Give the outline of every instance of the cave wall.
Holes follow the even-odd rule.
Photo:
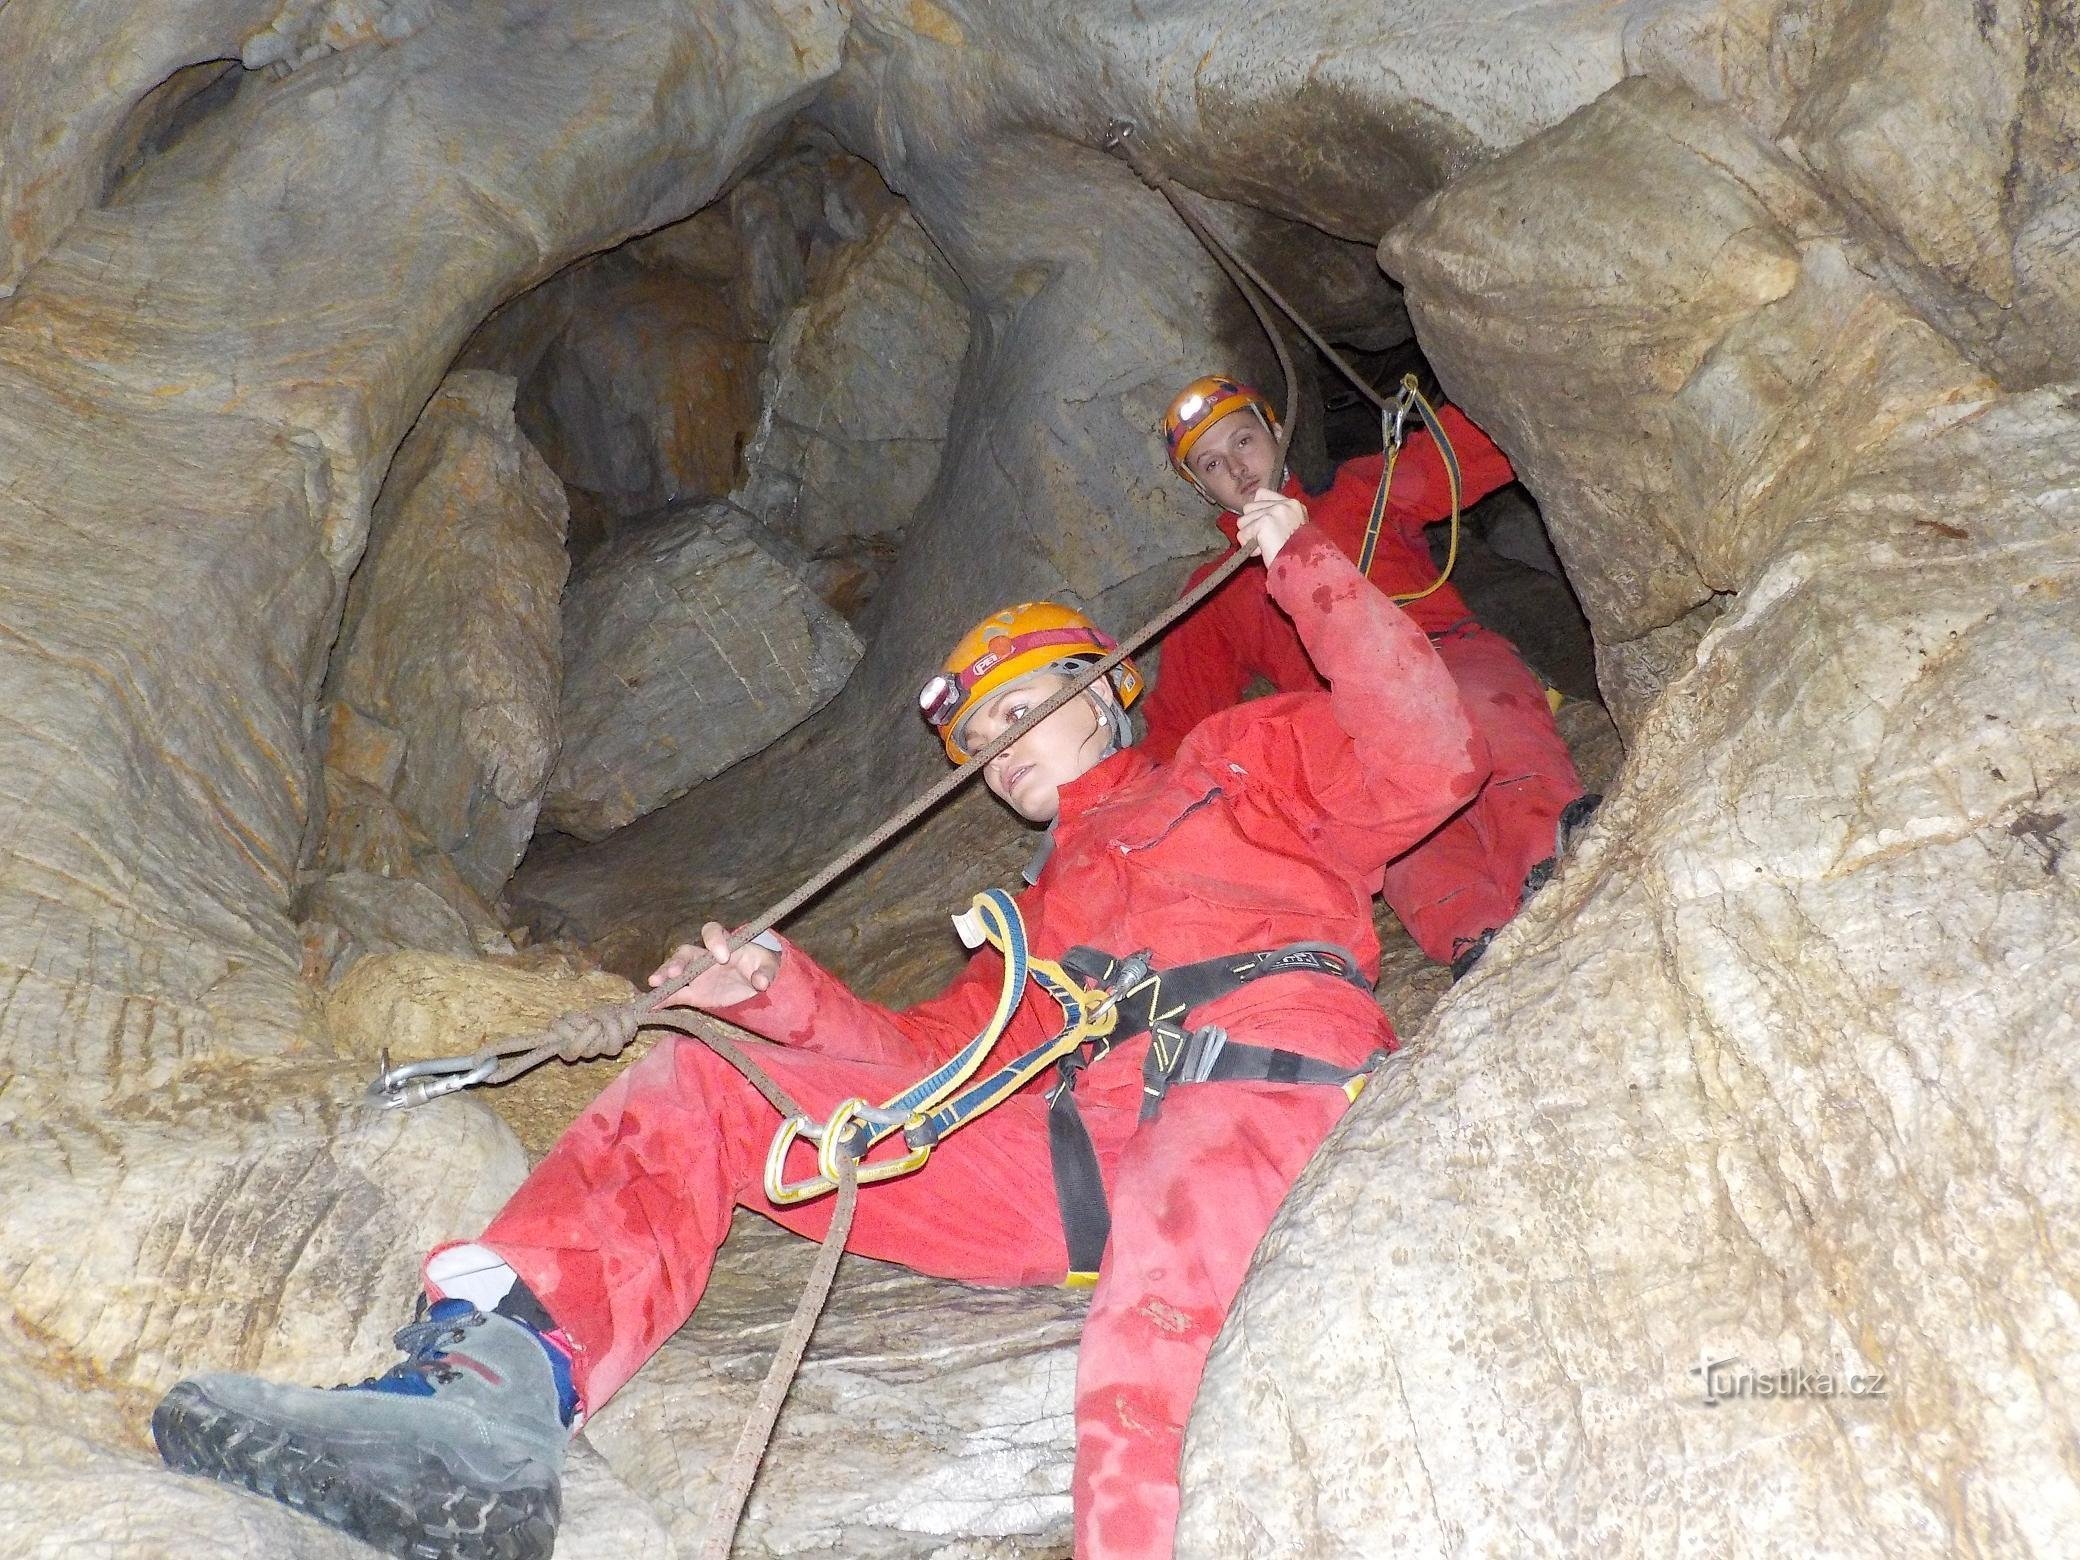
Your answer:
[[[316,693],[388,459],[469,331],[497,303],[576,257],[701,205],[837,63],[843,18],[824,5],[726,13],[648,5],[444,9],[409,39],[333,51],[278,79],[254,80],[126,181],[118,204],[80,212],[53,237],[40,188],[6,210],[9,241],[43,245],[0,313],[0,775],[0,1173],[10,1190],[0,1213],[0,1354],[11,1460],[0,1525],[50,1545],[128,1544],[183,1525],[136,1493],[169,1483],[137,1454],[149,1392],[199,1363],[260,1364],[337,1378],[372,1362],[407,1301],[424,1244],[495,1207],[525,1166],[511,1136],[478,1106],[434,1122],[358,1111],[359,1071],[327,1064],[289,908],[314,802]],[[287,1513],[235,1512],[183,1488],[164,1495],[179,1511],[223,1510],[218,1552],[294,1553]],[[36,91],[46,52],[8,55],[8,99],[58,113],[103,56],[80,62],[48,97]],[[97,41],[122,80],[132,38],[117,27]],[[10,27],[53,11],[9,6]]]
[[[289,916],[314,824],[318,682],[390,456],[479,320],[578,256],[682,217],[718,194],[803,106],[904,196],[968,297],[972,327],[925,516],[858,625],[868,650],[847,690],[795,734],[594,848],[532,863],[521,889],[557,923],[639,962],[699,913],[753,909],[937,771],[909,698],[944,640],[1001,599],[1059,591],[1127,624],[1168,595],[1207,533],[1154,447],[1155,417],[1178,378],[1252,346],[1222,284],[1157,201],[1088,144],[1116,113],[1205,194],[1386,249],[1432,361],[1519,462],[1584,598],[1634,754],[1603,829],[1362,1105],[1273,1240],[1214,1367],[1189,1454],[1185,1541],[1200,1553],[1359,1552],[1384,1529],[1425,1547],[1712,1548],[2057,1549],[2073,1512],[2070,1280],[2054,1233],[2071,1220],[2071,491],[2073,7],[2065,0],[1679,0],[1233,8],[877,0],[727,8],[187,4],[141,11],[15,0],[0,15],[13,115],[0,156],[0,776],[0,1176],[0,1381],[14,1469],[0,1521],[68,1543],[160,1544],[204,1519],[222,1553],[319,1553],[275,1510],[174,1487],[139,1455],[140,1405],[198,1363],[331,1376],[372,1363],[422,1244],[495,1206],[523,1161],[481,1106],[372,1121],[351,1108]],[[852,951],[893,990],[919,974],[883,958],[1005,865],[987,804],[958,815],[972,845],[875,878],[882,939]],[[1877,1405],[1702,1405],[1683,1372],[1708,1344],[1767,1365],[1865,1360],[1895,1372],[1899,1396]],[[567,1547],[663,1552],[616,1473],[582,1463]],[[786,849],[728,828],[779,793],[797,798]]]

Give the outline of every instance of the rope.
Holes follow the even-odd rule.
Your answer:
[[[1377,391],[1249,261],[1217,235],[1193,209],[1178,185],[1152,168],[1132,138],[1136,127],[1129,120],[1113,121],[1104,144],[1122,157],[1145,184],[1163,195],[1241,290],[1278,350],[1290,407],[1295,401],[1293,371],[1282,344],[1257,301],[1257,293],[1270,300],[1381,414],[1387,459],[1358,566],[1367,576],[1400,449],[1402,423],[1408,410],[1417,409],[1446,462],[1451,492],[1450,539],[1447,561],[1424,590],[1391,597],[1403,605],[1429,596],[1446,584],[1456,563],[1461,525],[1461,484],[1457,458],[1438,418],[1421,393],[1415,374],[1404,375],[1399,395],[1392,402]],[[1278,467],[1283,468],[1287,440],[1281,438]],[[1390,418],[1393,433],[1385,437]]]
[[[1169,627],[1227,582],[1252,555],[1239,549],[1196,586],[981,749],[885,823],[841,852],[811,878],[732,934],[727,945],[732,954],[771,928],[878,851],[983,769],[989,761]],[[832,1219],[800,1301],[782,1337],[723,1477],[701,1560],[725,1560],[782,1406],[830,1291],[857,1206],[859,1162],[850,1156],[837,1157],[838,1194]],[[1272,470],[1283,471],[1299,414],[1297,378],[1289,352],[1258,292],[1273,299],[1369,395],[1371,391],[1270,287],[1182,202],[1167,180],[1154,180],[1121,134],[1112,143],[1141,177],[1166,198],[1244,297],[1274,349],[1284,381],[1286,402]],[[692,959],[685,974],[614,1010],[626,1017],[683,1030],[707,1044],[733,1066],[787,1119],[808,1114],[737,1042],[743,1032],[699,1010],[662,1009],[660,1004],[715,965],[705,952]],[[537,1033],[498,1041],[452,1068],[438,1086],[399,1096],[393,1102],[417,1101],[479,1083],[495,1086],[511,1081],[558,1054],[564,1042]]]
[[[738,1525],[779,1414],[829,1294],[856,1209],[858,1193],[857,1166],[850,1158],[839,1162],[839,1184],[831,1221],[797,1307],[782,1336],[724,1473],[706,1538],[700,1553],[701,1560],[728,1560]]]

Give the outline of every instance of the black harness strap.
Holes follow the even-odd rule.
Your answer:
[[[1120,1017],[1110,1035],[1061,1061],[1058,1081],[1048,1095],[1051,1162],[1068,1253],[1068,1284],[1080,1288],[1095,1283],[1110,1231],[1109,1209],[1095,1151],[1072,1092],[1080,1072],[1119,1042],[1148,1031],[1151,1039],[1144,1061],[1143,1121],[1153,1119],[1174,1082],[1262,1081],[1271,1083],[1336,1085],[1355,1097],[1355,1086],[1386,1053],[1378,1052],[1356,1071],[1287,1050],[1231,1042],[1217,1025],[1188,1031],[1180,1022],[1194,1009],[1266,975],[1300,973],[1328,976],[1370,990],[1353,954],[1330,943],[1294,943],[1275,949],[1232,955],[1156,971],[1146,950],[1123,959],[1083,945],[1069,949],[1060,962],[1072,975],[1109,993]]]

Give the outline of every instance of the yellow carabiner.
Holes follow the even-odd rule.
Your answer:
[[[764,1168],[763,1189],[769,1201],[781,1207],[801,1203],[834,1191],[838,1184],[837,1156],[847,1139],[847,1129],[868,1107],[864,1098],[854,1097],[838,1104],[827,1122],[817,1123],[801,1115],[784,1120],[770,1144]],[[924,1145],[892,1159],[857,1161],[856,1182],[862,1185],[892,1179],[919,1170],[929,1159],[932,1145]],[[817,1146],[818,1173],[797,1181],[785,1180],[785,1160],[796,1139],[806,1139]]]
[[[837,1153],[842,1151],[848,1135],[846,1129],[856,1119],[863,1120],[869,1103],[863,1098],[855,1097],[839,1103],[825,1127],[819,1148],[818,1165],[820,1175],[834,1190],[838,1177]],[[862,1185],[894,1178],[921,1168],[930,1155],[931,1145],[908,1150],[905,1155],[889,1160],[869,1161],[862,1155],[856,1162],[856,1179]]]

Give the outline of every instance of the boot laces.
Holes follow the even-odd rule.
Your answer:
[[[355,1386],[364,1389],[416,1376],[443,1386],[459,1378],[461,1371],[446,1363],[445,1346],[464,1341],[470,1330],[483,1321],[481,1312],[472,1311],[460,1316],[441,1318],[426,1317],[405,1325],[394,1334],[393,1343],[408,1356],[378,1376],[368,1376]]]

